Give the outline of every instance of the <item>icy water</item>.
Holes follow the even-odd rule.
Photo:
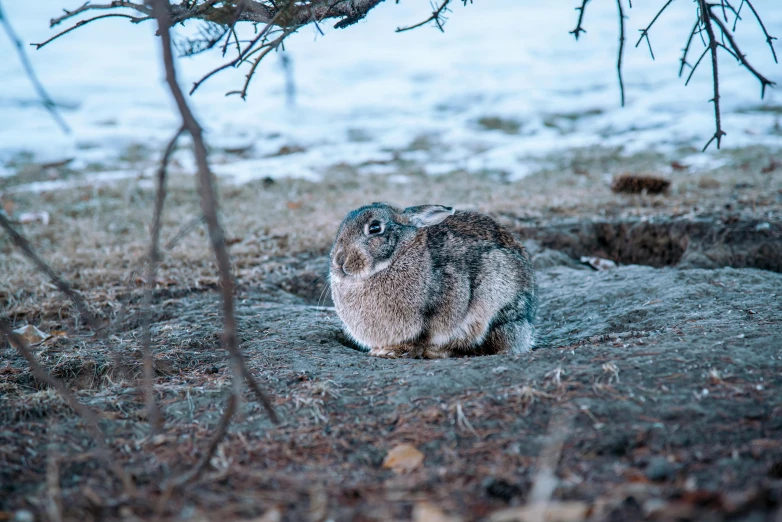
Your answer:
[[[497,0],[465,5],[455,1],[443,34],[430,26],[397,35],[393,29],[427,18],[428,2],[384,3],[370,13],[366,21],[345,30],[330,29],[333,22],[321,24],[325,37],[309,26],[287,41],[286,49],[293,64],[296,91],[295,106],[286,105],[284,73],[279,55],[271,54],[255,75],[247,101],[224,93],[241,87],[247,69],[229,70],[205,83],[190,100],[208,131],[215,171],[236,181],[286,176],[320,179],[334,165],[349,165],[369,174],[394,174],[401,163],[415,163],[434,176],[461,169],[477,173],[498,172],[517,180],[550,164],[551,158],[574,148],[607,147],[628,155],[641,151],[657,151],[694,164],[720,162],[719,153],[696,154],[713,134],[711,69],[705,59],[687,88],[678,76],[678,60],[696,15],[694,2],[674,1],[650,32],[656,60],[652,60],[645,42],[635,49],[640,29],[649,23],[662,1],[627,9],[624,81],[627,105],[621,108],[616,71],[618,23],[615,2],[590,2],[583,26],[588,30],[577,43],[570,33],[577,21],[576,1]],[[93,22],[38,51],[27,48],[34,66],[74,132],[65,136],[40,106],[8,39],[0,37],[0,176],[14,176],[25,163],[71,160],[70,169],[88,171],[95,180],[149,174],[163,146],[179,121],[163,81],[153,22],[134,25],[119,18]],[[782,91],[769,89],[761,101],[759,82],[724,52],[720,64],[725,148],[759,144],[775,148],[782,145]],[[25,42],[40,42],[54,34],[47,21],[65,8],[79,7],[80,1],[46,0],[31,2],[4,2],[5,12]],[[782,66],[775,64],[759,28],[746,8],[735,34],[749,60],[770,79],[782,84]],[[187,87],[224,60],[216,51],[179,61],[182,86]],[[770,33],[782,37],[782,11],[774,0],[755,1]],[[186,172],[193,167],[186,151],[180,151],[174,166]],[[704,48],[698,40],[689,57],[693,62]],[[141,167],[137,157],[149,157],[149,164]]]

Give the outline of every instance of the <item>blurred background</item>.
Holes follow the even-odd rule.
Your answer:
[[[306,28],[285,41],[296,97],[286,99],[286,76],[280,53],[271,53],[258,68],[246,101],[224,93],[241,88],[249,64],[218,74],[203,84],[190,100],[206,129],[216,173],[239,183],[254,179],[292,177],[319,180],[334,166],[353,166],[359,174],[389,175],[404,183],[399,166],[414,164],[432,176],[458,171],[497,175],[512,181],[561,164],[562,159],[578,150],[618,158],[653,152],[667,158],[655,168],[664,173],[672,160],[693,168],[712,168],[725,162],[712,144],[707,154],[698,153],[714,133],[711,68],[705,59],[687,88],[677,75],[681,53],[696,14],[693,2],[673,2],[650,31],[655,60],[651,57],[645,41],[636,48],[639,32],[654,16],[661,2],[638,3],[627,11],[624,78],[627,104],[622,109],[615,66],[618,41],[618,22],[615,2],[589,2],[583,24],[587,31],[577,42],[572,35],[578,16],[576,1],[498,0],[465,5],[455,1],[443,34],[431,25],[399,34],[394,29],[424,20],[432,12],[427,2],[385,2],[370,12],[366,20],[344,30],[332,29],[333,21]],[[91,23],[40,49],[26,47],[31,62],[74,132],[65,136],[43,109],[9,41],[0,37],[0,187],[9,190],[46,190],[69,184],[150,175],[165,143],[179,122],[163,79],[153,21],[135,25],[124,19],[107,19]],[[759,145],[776,148],[782,144],[780,91],[770,88],[761,101],[759,82],[722,52],[720,67],[725,149]],[[42,0],[34,2],[4,2],[6,14],[25,44],[45,41],[68,23],[50,29],[48,20],[82,4],[65,0]],[[782,67],[775,64],[758,25],[746,12],[735,33],[749,60],[774,82],[782,83]],[[188,91],[193,82],[226,60],[215,50],[178,61],[181,83]],[[782,35],[782,11],[773,0],[758,0],[755,4],[771,35]],[[29,164],[59,164],[67,161],[66,173],[56,178],[17,176]],[[174,169],[192,172],[192,160],[185,149],[177,152]],[[198,30],[197,22],[176,29],[181,39]],[[689,58],[693,62],[704,47],[697,41]]]

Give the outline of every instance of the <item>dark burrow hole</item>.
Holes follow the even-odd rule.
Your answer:
[[[698,218],[663,218],[654,220],[574,221],[550,225],[532,226],[517,225],[513,230],[521,240],[533,239],[546,248],[560,251],[577,260],[582,256],[596,256],[624,264],[637,264],[655,267],[676,266],[699,268],[715,268],[728,266],[736,268],[755,268],[782,272],[782,223],[740,218],[728,219],[702,217]]]

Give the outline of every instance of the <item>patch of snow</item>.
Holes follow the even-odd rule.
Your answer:
[[[336,164],[360,165],[395,157],[422,164],[426,171],[436,175],[458,168],[476,172],[499,171],[516,180],[544,167],[544,157],[576,147],[618,147],[625,155],[645,151],[673,152],[687,145],[699,150],[714,133],[710,67],[705,59],[687,87],[677,75],[679,57],[696,13],[693,2],[673,2],[649,33],[656,58],[653,62],[644,44],[633,46],[639,30],[651,20],[659,6],[639,3],[627,12],[624,74],[627,107],[620,107],[616,73],[617,23],[615,3],[588,3],[585,21],[586,32],[577,43],[569,32],[576,25],[576,0],[543,3],[530,0],[496,0],[454,7],[443,34],[429,26],[398,34],[393,29],[428,17],[427,2],[383,3],[371,12],[365,21],[345,30],[306,28],[286,41],[286,49],[293,62],[297,94],[295,108],[286,106],[284,75],[273,53],[258,69],[246,101],[223,94],[242,85],[247,68],[231,69],[208,80],[189,100],[205,128],[217,173],[239,183],[261,178],[287,176],[318,180]],[[0,38],[0,49],[6,58],[0,64],[0,165],[26,151],[42,162],[73,156],[72,168],[103,164],[116,169],[129,146],[144,145],[156,161],[180,121],[164,82],[153,21],[134,25],[122,19],[108,19],[89,24],[38,51],[27,49],[34,66],[74,133],[63,135],[37,101],[9,42]],[[782,148],[780,125],[782,94],[771,88],[761,101],[757,81],[726,54],[720,54],[721,100],[723,106],[724,148],[758,144]],[[40,0],[5,3],[6,14],[25,42],[40,42],[54,34],[47,21],[64,7],[79,7],[78,0]],[[782,85],[782,68],[774,63],[761,32],[748,15],[738,24],[737,39],[754,66]],[[185,89],[223,60],[217,52],[178,61],[180,80]],[[782,35],[782,11],[775,0],[755,0],[771,35]],[[183,140],[172,169],[192,173],[195,168]],[[712,148],[704,156],[704,168],[711,168],[721,155]],[[295,145],[304,151],[277,156],[282,147]],[[198,24],[189,24],[180,34],[193,33]]]
[[[80,187],[102,185],[109,184],[115,181],[136,177],[140,177],[139,171],[105,171],[101,172],[91,173],[86,176],[76,178],[33,182],[29,183],[11,186],[4,190],[8,193],[29,192],[48,192]]]

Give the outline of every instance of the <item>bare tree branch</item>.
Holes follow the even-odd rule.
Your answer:
[[[712,19],[720,23],[718,18],[713,16],[705,0],[698,0],[701,19],[708,36],[708,48],[711,54],[712,64],[713,88],[714,95],[711,101],[714,103],[715,119],[716,129],[714,134],[704,146],[703,151],[705,151],[712,142],[716,140],[717,149],[720,149],[721,139],[726,133],[722,130],[721,123],[720,100],[719,90],[718,63],[717,53],[718,49],[717,41],[712,26]],[[693,67],[693,71],[697,68],[697,64]]]
[[[56,109],[56,105],[44,88],[37,77],[27,56],[24,50],[21,40],[15,32],[4,12],[2,4],[0,1],[0,22],[3,26],[6,33],[16,49],[20,60],[35,90],[43,105],[60,128],[66,134],[70,133],[70,128]]]
[[[617,60],[617,71],[620,91],[621,105],[623,108],[625,104],[625,99],[624,86],[622,72],[622,64],[624,47],[625,37],[624,16],[624,12],[622,4],[622,0],[617,0],[617,5],[619,21],[619,44]]]
[[[734,53],[734,55],[740,63],[756,77],[761,84],[761,98],[764,97],[766,87],[776,84],[768,79],[753,67],[746,59],[746,55],[741,52],[735,39],[722,20],[707,8],[707,18],[714,21],[720,29],[722,36],[727,39],[730,46]],[[706,25],[707,34],[709,34],[710,44],[714,35],[710,25]],[[714,6],[701,2],[709,8]]]
[[[131,20],[131,22],[136,23],[146,20],[148,18],[142,17],[135,17],[120,13],[110,13],[79,21],[74,25],[58,33],[41,43],[32,43],[31,45],[35,47],[38,50],[61,37],[77,29],[94,21],[107,18],[126,18]]]
[[[346,1],[342,0],[274,1],[243,0],[243,8],[236,17],[236,10],[231,2],[224,2],[224,6],[215,6],[216,2],[212,0],[190,2],[183,0],[176,4],[168,6],[169,19],[172,26],[190,19],[198,19],[228,25],[235,16],[237,22],[270,23],[277,17],[281,27],[302,27],[316,21],[339,18],[333,27],[344,28],[361,21],[368,12],[385,0],[356,0]],[[125,8],[137,11],[144,20],[152,18],[152,11],[148,6],[127,1],[116,1],[106,4],[86,4],[72,11],[66,11],[64,15],[51,21],[52,26],[88,11],[118,9]],[[279,18],[279,12],[285,12],[286,16]]]
[[[37,266],[40,271],[47,275],[54,285],[68,297],[72,300],[80,314],[85,318],[93,330],[98,334],[102,334],[102,326],[99,321],[89,309],[85,301],[72,287],[68,282],[61,277],[42,259],[35,253],[29,241],[21,234],[14,229],[8,219],[2,211],[0,211],[0,225],[10,237],[15,246],[20,249],[25,256]]]
[[[178,140],[184,130],[181,126],[169,142],[165,150],[157,172],[157,186],[149,249],[143,309],[142,327],[143,333],[142,346],[144,390],[149,422],[151,427],[151,433],[157,433],[163,426],[163,418],[154,396],[154,371],[151,347],[151,335],[152,295],[156,283],[157,271],[157,266],[160,260],[159,242],[162,212],[166,196],[166,175],[168,163]]]
[[[447,7],[451,0],[443,0],[441,4],[438,7],[432,6],[433,10],[431,16],[419,23],[405,27],[400,27],[396,29],[397,33],[414,29],[425,25],[431,21],[434,21],[441,32],[445,32],[443,27],[446,20],[444,17],[444,13],[446,13],[450,10]]]
[[[127,1],[115,0],[108,4],[91,4],[90,2],[86,2],[80,7],[74,10],[70,11],[63,9],[64,15],[54,18],[50,20],[50,27],[53,27],[68,19],[76,16],[86,11],[99,10],[103,10],[119,8],[131,8],[149,17],[151,16],[151,10],[145,5]]]
[[[223,301],[223,347],[229,352],[234,370],[234,392],[237,402],[240,398],[238,391],[241,378],[249,385],[274,422],[279,421],[269,399],[246,368],[237,340],[233,293],[234,283],[224,233],[219,221],[217,199],[207,158],[207,151],[201,127],[195,118],[178,84],[171,42],[169,10],[168,0],[153,0],[153,14],[157,20],[162,47],[167,82],[183,119],[183,126],[190,134],[193,140],[195,157],[197,165],[201,205],[219,270]]]
[[[106,435],[100,427],[98,421],[98,417],[93,410],[81,403],[63,383],[48,373],[38,362],[24,339],[13,331],[8,320],[4,317],[0,317],[0,330],[8,339],[11,345],[22,355],[29,365],[34,375],[39,381],[44,382],[51,388],[58,392],[76,414],[82,418],[96,443],[101,457],[112,472],[121,482],[127,495],[135,495],[135,486],[131,478],[113,456],[106,442]]]

